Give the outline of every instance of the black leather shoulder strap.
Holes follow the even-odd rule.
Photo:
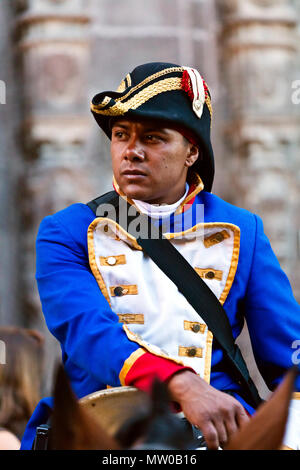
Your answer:
[[[159,237],[151,238],[142,238],[138,237],[137,241],[144,251],[175,284],[191,305],[206,323],[209,329],[213,333],[214,338],[222,349],[233,376],[241,386],[244,393],[243,395],[250,405],[256,408],[262,401],[256,387],[251,378],[248,369],[240,351],[234,340],[227,314],[217,298],[214,294],[187,261],[171,243],[160,232]],[[118,202],[119,196],[113,191],[88,203],[89,206],[95,213],[101,204],[112,204],[116,210],[116,214],[118,214]],[[150,219],[146,216],[142,216],[139,213],[138,216],[147,219],[147,223],[151,224]],[[123,228],[130,233],[129,226]],[[132,206],[128,205],[128,209]]]

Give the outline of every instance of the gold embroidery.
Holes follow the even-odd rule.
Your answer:
[[[128,314],[117,314],[119,318],[119,322],[121,323],[130,324],[130,323],[137,324],[144,324],[144,315],[142,314],[130,314],[126,313]]]
[[[102,266],[113,266],[122,265],[126,264],[126,256],[124,255],[111,255],[113,256],[103,257],[99,257],[101,267]]]
[[[191,357],[195,357],[202,358],[203,356],[203,348],[193,347],[195,346],[187,347],[179,346],[178,351],[178,355],[180,356]]]
[[[204,238],[204,242],[203,242],[206,248],[208,248],[216,244],[220,243],[225,239],[230,237],[230,236],[226,230],[221,230],[223,231],[219,232],[213,234],[209,236]]]
[[[232,285],[236,272],[238,263],[240,246],[240,230],[237,226],[233,226],[234,236],[233,249],[230,267],[226,282],[225,287],[219,299],[220,303],[223,305],[227,297]]]
[[[212,121],[213,114],[213,110],[210,97],[208,95],[205,100],[205,102],[208,108],[210,113],[211,121]],[[212,122],[209,124],[212,125]]]
[[[195,333],[199,333],[203,334],[205,331],[207,325],[197,322],[195,322],[184,320],[184,330],[187,330],[192,331]]]
[[[125,78],[125,79],[127,82],[127,86],[130,87],[132,83],[131,75],[129,74],[127,74]]]
[[[129,371],[133,365],[140,357],[146,353],[145,349],[139,348],[128,357],[124,363],[124,364],[119,374],[119,379],[122,386],[126,385],[125,383],[126,377]]]
[[[193,173],[191,179],[191,181],[187,181],[192,185],[195,184],[196,186],[193,192],[187,195],[187,196],[177,209],[175,213],[176,215],[182,213],[184,206],[190,202],[195,196],[203,190],[204,186],[204,185],[201,178],[200,177],[197,173]]]
[[[195,267],[195,269],[198,275],[202,278],[204,278],[210,280],[216,280],[221,281],[223,277],[223,271],[210,268],[202,269],[204,268],[199,268]]]
[[[101,274],[98,269],[96,261],[93,235],[94,237],[94,229],[97,224],[99,221],[99,219],[95,219],[90,225],[88,229],[88,236],[87,234],[88,243],[89,263],[93,274],[99,286],[102,293],[109,304],[111,307],[110,299],[106,285],[103,279]]]
[[[213,335],[212,333],[209,329],[207,332],[206,343],[205,358],[204,371],[204,375],[203,379],[208,383],[210,383],[211,360],[212,351]]]
[[[171,68],[167,68],[148,77],[144,80],[131,89],[126,95],[115,99],[115,102],[124,101],[132,94],[136,91],[141,88],[148,83],[161,77],[168,74],[175,72],[183,72],[185,68],[181,67],[175,67]],[[128,88],[130,87],[132,83],[130,73],[125,78],[125,80],[122,80],[116,92],[122,93]],[[95,112],[97,112],[97,109],[100,109],[106,106],[110,100],[110,97],[105,97],[102,102],[96,105],[91,102],[91,109]],[[211,99],[208,94],[205,99],[205,102],[210,113],[211,121],[213,114],[213,110],[211,102]],[[127,88],[126,85],[126,80],[127,82]],[[182,89],[182,86],[179,87]]]
[[[171,68],[165,69],[152,75],[148,77],[144,80],[131,89],[125,96],[120,97],[115,100],[117,102],[126,100],[130,95],[148,83],[167,74],[175,72],[182,72],[184,69],[181,67],[173,67],[175,68]],[[131,77],[129,73],[126,77],[128,83],[128,87],[132,86],[131,85]],[[97,109],[99,107],[104,107],[100,105],[103,103],[101,103],[96,105],[91,104],[93,110]]]
[[[122,80],[119,86],[116,91],[120,93],[123,93],[125,91],[126,87],[126,85],[125,80]]]
[[[117,286],[111,286],[110,289],[109,287],[111,296],[116,296],[133,295],[137,295],[138,293],[138,289],[137,285],[119,285]]]
[[[181,78],[175,77],[161,80],[150,85],[138,93],[126,102],[116,101],[114,105],[108,109],[104,110],[99,109],[99,105],[91,105],[91,109],[96,113],[104,115],[113,116],[117,116],[125,114],[128,110],[132,109],[133,110],[138,108],[150,99],[159,94],[168,91],[181,89]]]
[[[124,96],[116,99],[116,101],[123,101],[127,99],[130,95],[148,83],[167,74],[175,72],[179,72],[183,71],[183,67],[173,67],[175,68],[171,68],[165,69],[150,76],[138,84],[134,87]]]
[[[97,105],[98,108],[101,109],[99,108],[104,108],[111,100],[111,98],[107,96],[105,96],[102,101],[102,102]]]

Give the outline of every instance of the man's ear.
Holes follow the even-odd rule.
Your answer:
[[[189,145],[188,152],[185,163],[186,168],[187,167],[191,167],[196,161],[199,157],[200,151],[199,153],[199,148],[195,145],[190,143]]]

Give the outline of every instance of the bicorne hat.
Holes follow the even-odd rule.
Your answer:
[[[212,112],[210,93],[204,80],[196,69],[168,63],[155,62],[141,65],[137,67],[125,77],[116,91],[104,91],[94,96],[91,103],[91,110],[97,122],[111,140],[111,119],[118,117],[140,119],[161,120],[178,129],[186,130],[188,134],[192,134],[193,138],[198,144],[201,151],[201,155],[191,168],[197,172],[202,179],[205,191],[211,191],[214,175],[214,159],[210,136]]]

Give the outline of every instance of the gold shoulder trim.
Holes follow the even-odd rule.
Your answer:
[[[94,219],[89,228],[89,229],[92,233],[93,231],[97,225],[103,225],[103,227],[104,231],[108,226],[112,230],[115,235],[116,240],[121,240],[129,242],[129,243],[133,248],[137,250],[142,251],[142,247],[137,243],[136,238],[131,235],[116,222],[114,220],[107,218],[103,218],[99,217],[95,219]]]
[[[102,276],[97,266],[94,247],[94,237],[93,235],[94,229],[97,224],[99,220],[100,219],[95,219],[90,225],[88,229],[87,238],[88,245],[89,263],[93,274],[99,286],[102,293],[109,304],[111,307],[111,304],[109,294],[106,285]]]

